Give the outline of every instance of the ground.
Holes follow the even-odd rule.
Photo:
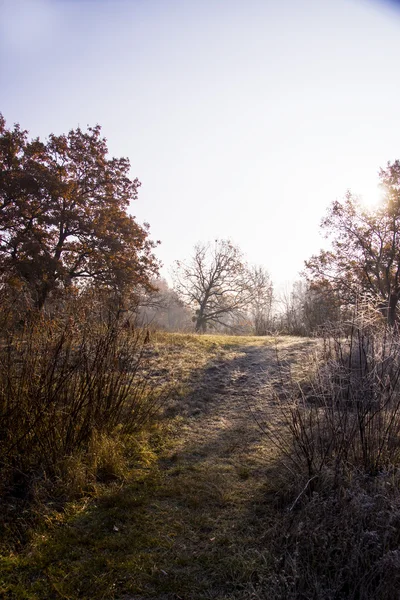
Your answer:
[[[59,521],[53,518],[32,540],[25,554],[2,557],[3,585],[0,578],[0,598],[100,598],[120,600],[143,600],[149,598],[164,600],[223,600],[268,598],[269,562],[279,560],[267,548],[268,531],[275,526],[268,478],[273,466],[276,449],[265,432],[265,424],[280,428],[278,398],[282,377],[301,377],[302,368],[315,348],[315,341],[297,338],[237,338],[218,336],[155,336],[154,343],[148,350],[147,378],[171,390],[162,407],[162,427],[153,432],[148,454],[132,471],[128,479],[115,484],[96,497],[73,503]]]

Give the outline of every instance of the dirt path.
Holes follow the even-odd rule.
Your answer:
[[[162,600],[193,600],[208,599],[223,600],[267,599],[256,590],[265,585],[252,579],[265,572],[265,540],[274,521],[267,503],[268,471],[276,451],[254,417],[263,420],[275,420],[279,427],[279,412],[273,400],[274,392],[282,386],[281,380],[291,371],[299,369],[315,346],[315,341],[292,338],[278,343],[278,348],[273,342],[238,346],[212,358],[205,366],[194,373],[190,393],[180,398],[175,408],[180,420],[171,452],[160,461],[164,492],[158,493],[155,509],[165,515],[165,526],[173,530],[171,546],[162,554],[161,567],[154,574],[155,588],[136,600],[152,597]]]
[[[177,449],[182,459],[207,463],[215,468],[228,464],[240,465],[244,462],[265,465],[265,457],[260,449],[270,447],[257,421],[277,418],[273,397],[275,391],[279,390],[282,378],[287,376],[290,370],[298,368],[316,344],[310,340],[293,339],[288,344],[276,347],[272,345],[250,345],[239,348],[222,358],[215,360],[198,375],[193,391],[181,401],[178,409],[183,417],[182,427],[179,432],[180,438]]]

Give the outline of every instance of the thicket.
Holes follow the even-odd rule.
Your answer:
[[[149,388],[142,373],[145,353],[146,331],[127,326],[125,313],[118,310],[114,304],[95,292],[63,298],[58,306],[49,304],[47,310],[21,310],[21,303],[4,294],[0,301],[0,496],[5,517],[9,505],[19,501],[26,505],[31,504],[45,492],[48,498],[65,500],[85,492],[96,482],[107,482],[122,476],[126,467],[125,447],[128,440],[132,441],[154,413],[159,401]]]
[[[282,373],[284,383],[278,397],[281,426],[263,424],[265,432],[279,450],[276,499],[281,508],[278,527],[271,532],[271,548],[278,561],[270,580],[270,597],[320,599],[352,598],[364,600],[398,598],[400,563],[400,340],[398,328],[387,328],[359,311],[353,321],[326,331],[321,343],[321,352],[312,361],[308,381],[299,385],[288,381],[287,374]]]

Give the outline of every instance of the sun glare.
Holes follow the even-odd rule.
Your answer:
[[[365,191],[359,195],[359,199],[361,203],[365,208],[373,210],[377,208],[382,203],[383,199],[383,193],[382,189],[378,186],[375,188],[370,188],[369,190]]]

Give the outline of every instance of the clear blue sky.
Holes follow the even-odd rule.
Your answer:
[[[400,157],[400,12],[395,3],[367,0],[139,0],[0,0],[0,109],[9,124],[18,122],[34,136],[65,132],[78,125],[101,123],[112,154],[131,158],[132,174],[143,181],[138,200],[132,207],[132,214],[151,225],[151,237],[163,241],[157,252],[167,271],[175,259],[187,258],[196,242],[229,237],[241,247],[250,262],[265,265],[276,283],[294,279],[306,259],[325,242],[319,235],[319,222],[330,202],[343,196],[348,187],[372,202],[377,196],[377,171],[389,161]]]

